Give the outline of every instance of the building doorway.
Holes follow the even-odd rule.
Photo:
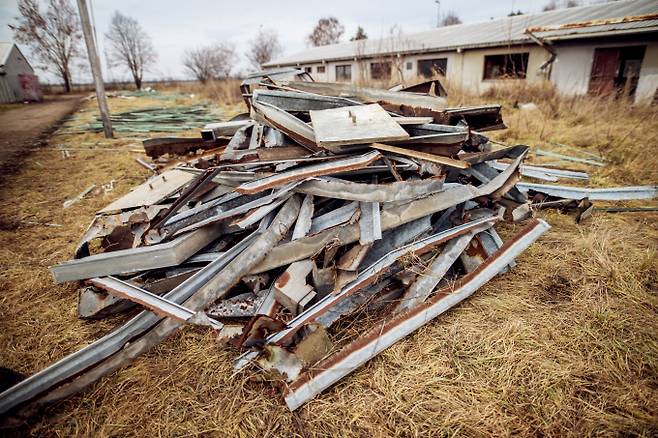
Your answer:
[[[637,86],[640,74],[640,69],[644,57],[646,46],[632,46],[630,47],[606,48],[599,48],[595,49],[588,91],[590,95],[617,96],[634,96]]]

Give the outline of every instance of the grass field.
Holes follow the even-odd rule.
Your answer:
[[[216,344],[211,333],[188,327],[130,365],[102,380],[86,392],[48,408],[17,433],[52,436],[193,436],[418,436],[484,435],[565,436],[658,435],[658,213],[596,214],[578,226],[571,217],[551,210],[538,213],[554,227],[517,260],[517,268],[485,285],[475,296],[388,350],[295,413],[289,413],[278,391],[246,374],[234,375],[230,363],[236,351]],[[48,145],[28,156],[20,172],[7,178],[1,192],[0,239],[0,364],[28,375],[88,344],[127,319],[126,315],[92,323],[76,318],[76,284],[54,285],[47,267],[67,259],[96,211],[146,178],[149,172],[135,162],[140,139],[125,135],[109,142],[99,134],[59,134],[54,135]],[[502,102],[509,130],[492,133],[493,139],[510,144],[522,143],[569,154],[560,143],[602,154],[611,164],[601,168],[559,163],[564,167],[586,170],[593,176],[589,185],[654,184],[658,181],[658,108],[633,108],[623,102],[590,99],[562,100],[542,90],[516,89],[476,99],[456,93],[451,103]],[[137,107],[198,103],[199,96],[167,100],[143,99],[110,99],[112,111]],[[65,211],[61,204],[93,183],[99,188],[112,180],[112,191],[97,190]],[[89,121],[95,112],[95,101],[87,101],[75,118]],[[217,106],[225,118],[241,110],[239,104]],[[528,111],[514,108],[514,102],[534,101],[540,109]],[[72,156],[64,159],[57,145],[68,145]],[[530,156],[528,162],[545,163],[552,161]],[[504,234],[512,233],[519,226],[505,225]]]

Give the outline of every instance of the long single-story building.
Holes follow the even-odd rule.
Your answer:
[[[39,101],[42,97],[38,79],[32,67],[18,47],[14,43],[4,42],[0,42],[0,103],[9,103],[27,101]]]
[[[658,85],[658,0],[627,0],[502,18],[480,23],[454,25],[414,34],[393,36],[381,39],[363,40],[311,48],[299,53],[273,60],[263,67],[302,67],[318,81],[385,82],[410,82],[423,77],[444,76],[449,84],[455,84],[473,92],[481,93],[493,86],[519,81],[537,82],[548,78],[563,95],[606,94],[623,90],[643,102],[654,102]]]

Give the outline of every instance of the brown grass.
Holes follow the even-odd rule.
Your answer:
[[[553,229],[519,258],[517,268],[487,284],[475,296],[396,345],[295,413],[288,412],[279,394],[270,384],[250,381],[250,375],[233,375],[230,363],[236,351],[216,345],[211,334],[194,328],[184,329],[146,355],[77,396],[56,405],[31,420],[22,432],[34,435],[141,436],[286,436],[547,435],[551,436],[630,435],[658,435],[658,268],[657,264],[658,222],[656,213],[597,214],[589,221],[576,226],[572,217],[555,212],[541,212]],[[54,136],[50,146],[30,154],[21,173],[9,178],[1,193],[0,270],[0,364],[30,374],[94,340],[125,320],[125,316],[98,322],[87,322],[76,319],[76,288],[73,284],[54,285],[46,267],[68,258],[94,212],[145,178],[148,172],[133,161],[136,140],[127,136],[110,142],[98,134]],[[514,99],[504,98],[504,116],[511,129],[491,135],[508,143],[523,142],[566,153],[551,141],[600,152],[613,163],[604,169],[567,165],[591,171],[593,186],[657,182],[658,110],[586,99],[557,102],[559,118],[551,108],[554,103],[535,100],[538,111],[525,111],[512,107]],[[114,192],[94,194],[65,211],[60,204],[92,183],[100,184],[116,180]],[[90,148],[63,159],[54,146],[61,143]],[[111,100],[111,106],[150,106],[152,102]],[[518,227],[505,224],[502,235],[510,236]],[[96,102],[88,102],[82,115],[90,116]],[[26,223],[61,223],[61,228]],[[223,108],[227,116],[240,107]]]

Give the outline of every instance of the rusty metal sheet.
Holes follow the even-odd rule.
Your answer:
[[[267,344],[284,344],[289,341],[299,327],[311,322],[319,323],[328,328],[340,315],[335,308],[338,304],[355,296],[361,290],[376,281],[379,275],[386,270],[400,258],[409,254],[421,255],[442,244],[449,240],[477,229],[484,224],[496,222],[500,219],[495,216],[479,219],[430,236],[397,249],[385,255],[375,263],[358,273],[356,278],[340,290],[327,296],[310,307],[288,323],[286,328],[268,337]],[[258,352],[249,352],[240,356],[234,363],[235,369],[241,369],[248,365],[252,359],[258,356]]]
[[[518,167],[526,153],[522,153],[510,166],[488,183],[476,188],[470,185],[454,184],[445,184],[445,188],[442,192],[401,205],[396,205],[383,209],[381,213],[381,228],[383,232],[423,217],[462,203],[468,200],[484,196],[488,196],[503,192],[518,178]],[[286,265],[302,259],[311,257],[319,252],[330,242],[339,242],[343,245],[355,242],[359,237],[359,224],[350,224],[329,229],[322,232],[280,245],[273,249],[261,263],[253,269],[253,273],[263,272],[278,267]]]
[[[312,369],[301,375],[288,387],[285,399],[289,409],[293,411],[395,343],[470,296],[493,277],[551,227],[545,221],[535,220],[504,245],[496,255],[490,258],[477,270],[460,279],[457,283],[439,291],[425,302],[380,323],[333,355],[314,365]]]
[[[366,167],[382,156],[377,152],[371,152],[358,156],[338,159],[327,162],[296,168],[296,169],[278,173],[270,176],[245,183],[236,188],[237,192],[245,194],[253,194],[291,182],[303,180],[312,177],[359,169]]]
[[[427,161],[459,169],[466,169],[470,167],[468,162],[457,160],[439,155],[431,154],[384,144],[374,143],[369,146],[371,147],[380,150]]]
[[[409,180],[380,184],[358,183],[326,176],[312,179],[303,183],[295,189],[296,192],[338,199],[367,202],[402,202],[426,196],[441,191],[443,187],[444,177],[437,177],[420,180]]]

